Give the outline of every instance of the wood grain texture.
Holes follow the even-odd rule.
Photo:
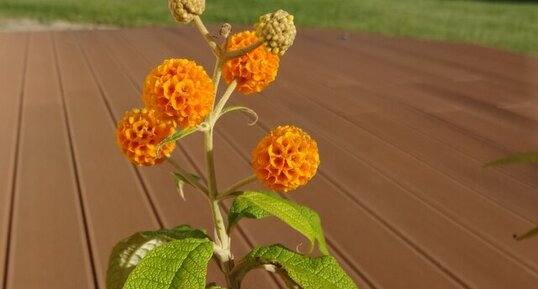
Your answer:
[[[28,63],[24,89],[19,154],[16,176],[12,226],[10,242],[7,276],[7,288],[13,289],[34,288],[95,288],[94,279],[82,212],[80,202],[76,173],[74,167],[59,80],[53,41],[51,33],[31,33],[29,45]]]

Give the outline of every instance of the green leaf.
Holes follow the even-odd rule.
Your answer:
[[[178,131],[177,131],[160,142],[157,147],[157,155],[160,155],[160,151],[161,147],[168,143],[179,140],[199,130],[196,126],[191,128],[186,129]]]
[[[270,246],[256,248],[246,256],[237,266],[237,270],[242,270],[236,274],[241,278],[249,271],[258,267],[269,264],[275,266],[275,272],[282,276],[287,284],[297,284],[300,288],[307,289],[355,289],[359,288],[340,266],[336,260],[331,256],[310,257],[301,255],[286,248],[281,245],[274,245]]]
[[[253,120],[247,124],[251,126],[252,126],[256,124],[259,118],[256,112],[253,110],[247,107],[241,106],[229,106],[225,108],[224,108],[221,113],[219,117],[227,113],[234,111],[241,111],[245,112],[249,114],[253,117]]]
[[[518,240],[522,240],[530,238],[538,235],[538,226],[534,228],[523,234],[519,236],[515,236],[516,239]]]
[[[271,216],[274,216],[286,223],[309,239],[313,251],[316,241],[317,241],[319,249],[324,255],[329,255],[319,216],[315,212],[308,208],[281,197],[276,193],[247,191],[242,194],[235,199],[230,210],[229,217],[229,229],[238,223],[241,218],[246,217],[246,218],[259,219]]]
[[[213,249],[212,242],[206,239],[200,239],[188,238],[186,239],[173,241],[158,247],[147,254],[146,256],[132,272],[125,283],[123,289],[176,289],[180,288],[191,289],[204,289],[206,284],[207,266],[209,261],[213,254]]]
[[[181,174],[177,172],[172,172],[172,175],[175,181],[177,186],[178,192],[183,200],[186,200],[184,193],[184,185],[187,184],[191,185],[190,184],[186,178],[186,177]],[[201,177],[199,175],[195,174],[189,174],[194,180],[199,181],[201,180]]]
[[[538,152],[528,152],[524,153],[520,153],[509,155],[503,158],[486,163],[485,166],[497,166],[515,164],[538,164]]]
[[[107,289],[122,289],[129,275],[144,257],[152,250],[170,241],[188,238],[208,239],[207,235],[202,230],[194,230],[185,224],[169,230],[164,229],[156,231],[139,232],[121,241],[114,247],[110,256],[106,279]]]

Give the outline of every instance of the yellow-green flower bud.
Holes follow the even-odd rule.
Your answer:
[[[192,21],[195,17],[200,15],[204,12],[205,8],[205,0],[168,0],[170,10],[176,21],[184,23],[188,23]]]
[[[256,32],[257,36],[264,41],[264,45],[266,49],[274,54],[283,55],[293,43],[296,35],[296,28],[293,21],[293,15],[291,15],[287,12],[283,10],[279,10],[273,13],[269,13],[264,15],[259,18],[259,22],[255,24]]]

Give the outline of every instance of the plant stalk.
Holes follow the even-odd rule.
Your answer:
[[[234,266],[230,243],[231,243],[220,207],[218,197],[219,193],[217,185],[213,148],[214,125],[222,109],[235,88],[235,81],[227,90],[215,108],[215,101],[212,106],[214,108],[209,117],[209,127],[204,134],[204,141],[206,165],[208,180],[208,196],[215,226],[215,246],[214,251],[216,256],[219,260],[225,277],[228,289],[239,289],[239,282],[234,281],[231,272]],[[226,51],[226,47],[221,48],[214,40],[201,20],[198,16],[193,19],[196,26],[209,45],[213,53],[216,57],[216,63],[214,68],[212,80],[215,86],[215,98],[217,93],[222,71],[222,66],[225,60],[224,55]]]
[[[225,105],[231,96],[237,85],[237,81],[233,80],[230,84],[225,92],[217,104],[211,116],[211,127],[215,127],[214,126],[216,122],[220,117],[223,109]]]
[[[216,234],[215,238],[221,252],[216,252],[221,264],[228,288],[233,289],[239,289],[234,284],[230,273],[233,268],[233,259],[230,246],[231,241],[228,235],[217,197],[218,195],[218,191],[216,185],[215,169],[213,155],[213,130],[211,127],[205,134],[206,161],[209,179],[210,204],[214,221]]]

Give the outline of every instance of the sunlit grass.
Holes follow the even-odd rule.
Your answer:
[[[223,21],[240,24],[249,24],[254,22],[260,14],[280,8],[285,9],[296,15],[296,23],[301,26],[334,28],[388,35],[406,36],[431,39],[477,43],[538,55],[538,1],[423,0],[339,0],[335,1],[317,0],[207,0],[208,9],[203,18],[208,22],[219,23]],[[90,1],[70,0],[0,0],[0,17],[31,17],[43,21],[62,20],[126,26],[159,25],[169,25],[173,23],[167,9],[166,0],[94,0]]]

